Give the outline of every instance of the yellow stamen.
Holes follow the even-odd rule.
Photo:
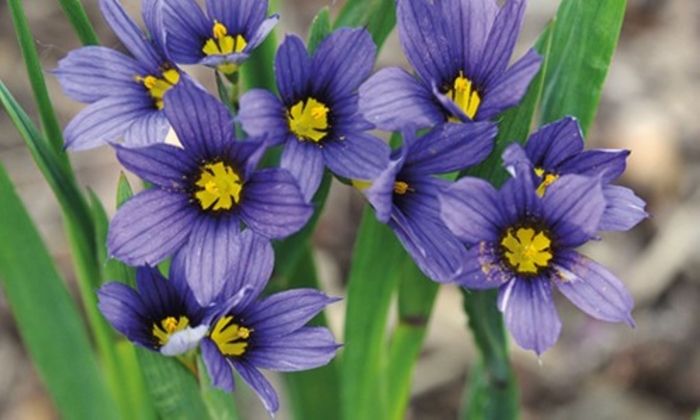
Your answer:
[[[226,26],[215,20],[212,29],[212,37],[206,40],[202,48],[202,52],[208,56],[215,55],[224,55],[234,53],[239,53],[243,51],[247,45],[246,39],[239,33],[235,36],[229,35]],[[238,64],[234,63],[224,62],[217,67],[219,70],[228,75],[235,73],[238,68]]]
[[[509,229],[501,242],[505,255],[513,269],[520,273],[524,273],[537,274],[541,268],[547,268],[552,257],[550,246],[552,241],[547,237],[544,231],[537,231],[531,228],[518,228],[513,236],[513,229]]]
[[[480,95],[470,80],[465,77],[462,71],[460,71],[459,76],[454,80],[452,89],[448,90],[447,95],[469,118],[473,119],[477,112],[481,102]],[[455,122],[459,122],[459,119],[455,117],[450,117],[449,120]]]
[[[227,210],[231,209],[235,204],[239,202],[242,189],[242,181],[239,175],[235,172],[233,168],[221,162],[204,165],[201,169],[201,174],[199,180],[194,184],[202,189],[195,193],[195,196],[203,210],[218,210],[222,209]]]
[[[542,180],[536,191],[539,197],[543,197],[545,193],[547,188],[556,181],[559,177],[559,175],[551,173],[546,173],[543,168],[534,168],[536,175],[542,179]]]
[[[406,182],[402,181],[396,181],[394,184],[393,189],[394,193],[401,195],[405,194],[409,191],[413,191]]]
[[[172,334],[184,330],[189,325],[189,321],[187,317],[181,316],[177,319],[171,316],[162,320],[158,326],[157,322],[153,324],[152,331],[153,336],[157,339],[160,346],[166,345]]]
[[[225,356],[240,356],[244,354],[249,343],[248,342],[252,330],[232,322],[234,317],[228,316],[220,319],[215,325],[210,334],[210,338],[215,342],[221,353]]]
[[[318,143],[326,136],[329,128],[328,118],[329,108],[324,104],[313,98],[309,98],[305,101],[300,101],[291,107],[288,112],[288,124],[291,131],[301,140],[309,140]]]
[[[162,73],[161,78],[151,75],[147,75],[143,77],[138,75],[134,77],[135,81],[142,84],[147,90],[149,94],[154,101],[154,104],[158,110],[163,108],[163,96],[167,91],[179,82],[180,76],[177,70],[169,68],[166,68]]]

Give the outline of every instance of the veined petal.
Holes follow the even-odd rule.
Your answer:
[[[156,267],[151,267],[145,266],[136,268],[136,283],[143,302],[145,306],[151,314],[155,315],[154,318],[159,319],[167,316],[173,307],[178,307],[181,301],[176,290],[160,272]]]
[[[574,247],[579,246],[594,237],[606,205],[599,179],[574,175],[564,175],[548,187],[543,199],[544,212],[557,241],[558,246],[567,247]]]
[[[360,86],[359,93],[359,108],[364,117],[378,128],[387,131],[403,131],[411,128],[415,130],[436,125],[445,120],[442,110],[434,100],[432,91],[413,76],[403,69],[396,67],[388,67],[380,70]]]
[[[521,348],[534,351],[539,355],[551,347],[558,339],[561,329],[561,322],[554,305],[550,281],[543,279],[530,279],[526,280],[517,278],[500,287],[499,296],[499,310],[503,312],[506,325],[517,343]]]
[[[249,31],[259,26],[264,19],[268,9],[268,2],[265,0],[241,0],[233,1],[211,0],[206,0],[206,10],[211,21],[216,20],[225,25],[230,34],[241,35],[245,36],[247,41],[250,37]]]
[[[246,322],[256,330],[256,339],[262,339],[266,337],[279,337],[292,333],[302,327],[328,305],[339,300],[339,298],[331,298],[324,293],[314,289],[294,289],[272,295],[249,307],[245,314]]]
[[[141,192],[126,202],[118,211],[110,223],[107,244],[109,255],[133,266],[144,265],[154,266],[180,248],[187,240],[197,215],[196,210],[190,206],[188,196],[154,188]]]
[[[298,140],[295,135],[289,135],[282,154],[280,167],[289,171],[296,180],[306,202],[310,202],[318,188],[323,177],[324,167],[323,153],[317,144],[307,141]]]
[[[401,157],[391,161],[388,166],[377,178],[373,180],[371,186],[364,191],[366,198],[375,210],[377,219],[383,223],[388,223],[394,207],[393,199],[394,195],[394,186],[397,175],[403,166],[405,157]]]
[[[289,132],[289,127],[286,121],[286,111],[283,105],[278,98],[268,91],[261,89],[252,89],[244,94],[241,98],[240,103],[240,109],[238,117],[244,130],[249,136],[262,139],[270,145],[277,145],[282,143],[286,139]]]
[[[50,72],[56,76],[63,91],[67,96],[74,100],[85,103],[92,103],[109,96],[122,95],[135,96],[142,95],[144,91],[143,85],[133,80],[136,75],[148,74],[148,69],[132,58],[111,49],[99,46],[88,46],[71,51],[66,57],[58,61],[58,68]]]
[[[541,66],[542,58],[534,49],[531,49],[520,59],[504,72],[490,80],[482,102],[475,116],[475,120],[490,120],[506,109],[519,104],[526,92],[532,80],[538,72]]]
[[[572,157],[561,164],[558,169],[562,173],[571,173],[581,175],[596,176],[600,176],[602,184],[607,184],[619,177],[624,171],[626,167],[626,159],[631,152],[628,150],[597,149],[584,151]]]
[[[213,386],[228,392],[233,392],[235,386],[233,372],[233,368],[229,361],[222,355],[217,346],[210,338],[206,337],[201,342],[201,350],[203,359]]]
[[[472,247],[467,254],[460,271],[455,276],[454,280],[461,286],[466,288],[479,290],[499,287],[506,283],[514,279],[513,274],[507,269],[503,267],[499,261],[499,251],[494,243],[480,242]]]
[[[606,202],[606,206],[598,227],[598,231],[627,231],[649,216],[645,209],[646,203],[640,198],[630,189],[625,187],[614,185],[604,185],[602,190]]]
[[[313,56],[311,65],[313,77],[311,83],[313,92],[323,92],[331,99],[339,99],[354,92],[369,75],[372,69],[376,53],[376,48],[369,33],[364,29],[341,28],[333,32],[320,43]]]
[[[167,144],[156,144],[147,147],[139,148],[129,148],[117,145],[114,146],[119,161],[130,171],[147,181],[167,189],[184,189],[183,176],[193,172],[197,167],[197,162],[184,152],[181,148]]]
[[[338,346],[335,342],[332,334],[327,328],[315,327],[305,327],[285,336],[266,339],[255,343],[259,345],[254,353],[250,354],[249,360],[257,367],[277,371],[289,372],[310,369],[325,365],[334,357]]]
[[[142,147],[158,143],[163,143],[170,128],[170,125],[163,112],[150,112],[134,119],[124,135],[124,144],[134,147]]]
[[[363,132],[343,133],[340,138],[324,143],[324,147],[321,149],[325,163],[333,173],[347,178],[358,179],[375,179],[389,163],[390,150],[387,144],[378,138]]]
[[[126,13],[120,3],[116,0],[100,0],[99,3],[103,16],[117,36],[128,50],[139,61],[147,66],[152,72],[160,68],[165,63],[165,58],[160,55],[142,31]]]
[[[547,171],[552,171],[560,165],[565,160],[581,152],[584,147],[582,132],[577,120],[573,117],[566,117],[544,126],[543,126],[530,136],[525,146],[525,150],[533,163],[536,167],[540,167]]]
[[[202,49],[204,40],[209,38],[212,34],[213,24],[205,15],[195,0],[168,0],[163,2],[162,19],[167,32],[165,40],[165,46],[169,55],[175,62],[183,64],[196,64],[204,55]]]
[[[507,66],[514,49],[517,38],[521,28],[525,9],[525,0],[508,0],[499,11],[489,32],[488,38],[484,47],[478,67],[473,77],[486,85],[490,85],[490,81],[500,76],[505,70]]]
[[[213,96],[193,84],[178,83],[175,87],[167,91],[164,97],[165,113],[180,141],[188,152],[202,159],[209,159],[214,156],[220,155],[225,148],[236,140],[235,135],[233,118],[227,108]]]
[[[523,147],[518,143],[511,143],[504,151],[502,154],[503,166],[508,171],[511,176],[516,177],[521,176],[522,171],[526,171],[530,173],[534,170],[534,166]]]
[[[300,100],[305,99],[304,96],[308,94],[311,76],[311,59],[303,42],[297,35],[287,35],[278,50],[275,59],[275,75],[279,91],[284,103],[288,105],[293,105]]]
[[[272,239],[284,238],[300,230],[307,222],[313,213],[313,207],[305,201],[293,176],[287,171],[283,169],[263,169],[253,173],[243,189],[241,208],[241,216],[245,224],[254,231],[265,237]]]
[[[164,45],[164,41],[166,32],[164,27],[162,24],[162,0],[142,0],[142,18],[149,36],[150,38],[161,55],[167,56]]]
[[[151,350],[155,350],[151,335],[144,325],[149,325],[150,318],[146,309],[139,295],[136,291],[124,284],[117,282],[109,282],[101,287],[97,290],[99,310],[114,328],[133,342]]]
[[[229,359],[241,377],[257,394],[270,414],[273,415],[279,410],[279,401],[276,393],[274,389],[267,379],[253,366],[245,360],[241,359]]]
[[[573,303],[584,312],[597,319],[610,322],[624,322],[633,327],[634,323],[631,314],[634,304],[633,299],[619,279],[601,265],[571,250],[562,250],[556,254],[553,267],[556,272],[551,278],[561,292]]]
[[[485,122],[468,124],[442,124],[420,137],[411,145],[406,165],[410,166],[412,173],[437,174],[447,173],[464,169],[480,162],[488,156],[493,148],[493,141],[497,132],[496,124]]]
[[[280,18],[278,14],[275,14],[262,21],[262,23],[258,26],[256,31],[252,34],[249,41],[244,50],[249,53],[256,48],[266,39],[269,34],[274,28],[278,22]]]
[[[504,224],[500,216],[498,193],[490,183],[481,179],[469,177],[464,177],[453,184],[444,192],[439,195],[442,219],[451,232],[469,246],[483,241],[494,242],[499,239],[499,233]]]
[[[65,128],[64,133],[67,148],[78,151],[89,149],[115,141],[123,135],[137,118],[157,111],[152,105],[151,101],[145,93],[141,95],[130,95],[106,97],[89,105],[74,117]]]
[[[499,195],[499,203],[498,208],[501,215],[503,224],[500,226],[513,226],[523,220],[532,219],[538,219],[544,216],[542,201],[536,193],[535,185],[533,179],[533,174],[528,171],[517,171],[519,177],[508,179],[501,188]]]

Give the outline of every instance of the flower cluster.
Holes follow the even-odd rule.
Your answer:
[[[513,143],[503,154],[504,165],[512,176],[499,191],[483,180],[456,175],[490,156],[498,130],[497,115],[520,102],[543,60],[533,49],[508,66],[522,22],[525,0],[507,0],[500,8],[494,0],[398,0],[397,5],[398,30],[403,49],[417,76],[399,68],[385,68],[370,76],[377,49],[366,30],[341,28],[329,34],[311,55],[300,38],[289,34],[276,52],[274,70],[279,96],[261,88],[248,91],[240,99],[237,116],[177,66],[181,64],[202,64],[222,73],[233,84],[246,59],[276,25],[278,15],[268,17],[266,0],[206,0],[206,13],[192,0],[143,0],[144,32],[128,17],[117,0],[99,0],[103,14],[133,58],[105,47],[85,47],[68,54],[53,71],[68,96],[89,105],[65,127],[66,146],[77,151],[110,143],[120,162],[150,185],[119,208],[109,227],[107,243],[110,256],[136,267],[137,291],[122,283],[111,282],[99,288],[99,308],[115,329],[140,346],[168,355],[200,353],[215,386],[232,391],[235,371],[256,391],[271,414],[280,406],[275,392],[258,368],[286,371],[309,369],[329,363],[338,347],[329,329],[304,325],[335,299],[312,289],[291,290],[259,299],[275,267],[271,240],[281,240],[301,230],[313,215],[312,201],[326,169],[363,192],[380,222],[388,224],[421,270],[435,282],[453,282],[470,289],[500,288],[498,305],[518,345],[541,353],[554,344],[562,328],[552,301],[552,285],[586,313],[601,320],[632,323],[632,299],[620,281],[606,269],[573,250],[606,230],[627,231],[647,216],[643,201],[627,188],[610,184],[623,172],[628,151],[584,150],[581,131],[575,118],[565,118],[537,130],[523,147]],[[402,144],[394,149],[367,131],[375,128],[401,133]],[[269,148],[282,147],[279,167],[258,167]],[[170,260],[169,279],[163,276],[156,265]],[[164,142],[169,130],[175,134],[177,142]]]

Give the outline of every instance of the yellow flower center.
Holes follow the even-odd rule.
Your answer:
[[[154,323],[153,325],[152,332],[153,336],[157,339],[160,346],[166,345],[171,335],[176,332],[184,330],[189,324],[188,318],[184,316],[180,316],[177,320],[175,317],[168,317],[162,320],[160,324]]]
[[[242,52],[248,44],[243,36],[239,34],[234,37],[228,34],[227,28],[222,24],[215,20],[212,29],[212,38],[207,39],[202,48],[202,52],[208,56],[215,55],[223,55]],[[218,66],[219,70],[226,74],[234,74],[237,70],[239,65],[232,63],[223,63]]]
[[[477,112],[481,101],[480,95],[474,87],[471,81],[465,77],[462,71],[460,71],[459,76],[454,80],[452,88],[448,90],[447,95],[469,118],[473,119]],[[449,120],[453,122],[459,122],[459,119],[455,117],[450,117]]]
[[[542,180],[536,191],[539,197],[543,197],[545,193],[547,188],[559,178],[559,175],[550,173],[546,173],[543,168],[535,168],[534,170],[537,176],[539,176]]]
[[[396,181],[394,184],[393,189],[394,193],[401,195],[405,194],[409,191],[413,191],[413,190],[406,182],[402,181]]]
[[[513,269],[520,273],[524,273],[537,274],[541,268],[547,268],[552,257],[551,248],[551,241],[543,231],[537,231],[531,228],[518,228],[513,236],[513,229],[509,229],[501,242],[505,255]]]
[[[180,76],[176,69],[167,68],[162,73],[161,78],[151,75],[147,75],[144,77],[138,75],[134,77],[135,81],[142,84],[147,90],[152,99],[157,109],[162,109],[164,105],[163,102],[163,96],[167,91],[179,82]]]
[[[318,143],[326,136],[329,128],[328,119],[329,107],[313,98],[309,98],[305,101],[300,101],[291,107],[288,112],[288,124],[291,131],[301,140],[309,140]]]
[[[229,166],[221,162],[204,165],[201,169],[201,174],[199,179],[195,185],[202,188],[194,194],[204,211],[211,207],[211,210],[218,210],[222,209],[227,210],[231,209],[233,205],[239,202],[242,189],[242,181],[239,175]]]
[[[234,324],[232,315],[220,319],[215,325],[210,334],[210,338],[215,342],[220,352],[225,356],[240,356],[245,353],[248,345],[248,340],[252,330],[235,323]]]

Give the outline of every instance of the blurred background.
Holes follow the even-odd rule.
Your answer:
[[[627,234],[606,234],[603,241],[589,244],[582,252],[607,266],[620,277],[634,295],[636,329],[591,320],[562,298],[556,303],[565,325],[559,342],[540,358],[513,347],[512,357],[520,385],[524,419],[688,419],[700,404],[700,164],[700,43],[700,2],[696,0],[630,0],[619,45],[603,93],[597,119],[587,138],[588,147],[632,149],[627,171],[620,182],[635,189],[647,202],[652,217]],[[455,287],[444,286],[438,295],[426,344],[414,376],[408,419],[435,420],[456,418],[467,375],[476,355],[461,311],[461,295]],[[0,110],[0,156],[74,293],[73,274],[57,204],[4,110]],[[22,345],[9,308],[0,291],[0,419],[52,419],[58,417]],[[341,295],[352,254],[352,243],[363,206],[363,198],[350,188],[335,183],[321,222],[315,233],[316,256],[328,294]],[[56,2],[48,0],[26,0],[25,7],[45,70],[56,68],[56,61],[80,45]],[[29,113],[36,116],[31,92],[5,1],[0,3],[0,77]],[[96,192],[113,215],[117,178],[121,169],[109,147],[71,155],[82,185]],[[304,36],[315,13],[324,5],[337,13],[343,1],[284,0],[278,34],[293,32]],[[516,59],[529,47],[558,7],[559,0],[530,0]],[[83,106],[64,97],[54,78],[48,74],[49,89],[61,122],[65,125]],[[94,0],[83,2],[104,46],[122,48],[102,18]],[[381,53],[376,66],[407,65],[394,32]],[[244,418],[267,418],[258,401],[239,386],[244,406],[252,412]],[[328,312],[339,342],[342,338],[342,303],[333,305]],[[214,86],[211,72],[187,68],[208,86]],[[139,0],[121,0],[131,15],[140,18]],[[278,418],[289,418],[283,411]]]

